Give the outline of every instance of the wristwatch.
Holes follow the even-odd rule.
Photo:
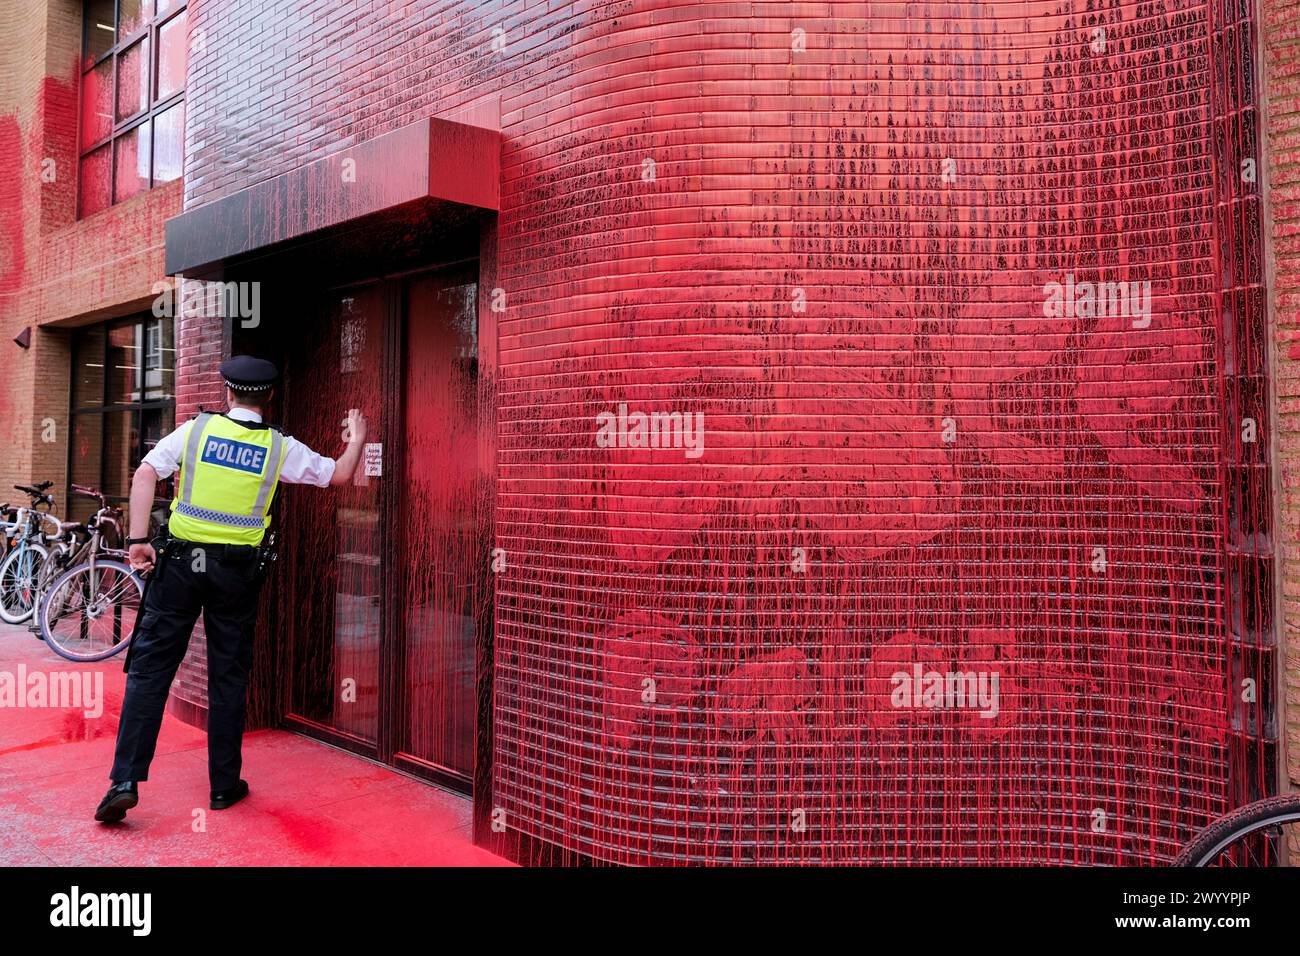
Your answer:
[[[125,544],[129,547],[138,544],[146,544],[150,543],[151,538],[147,537],[134,538],[128,536],[125,540]]]

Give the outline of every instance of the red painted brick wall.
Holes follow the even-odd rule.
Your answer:
[[[1126,11],[1035,19],[1027,49],[1019,5],[974,8],[848,3],[362,3],[200,1],[190,11],[204,48],[189,67],[186,209],[429,115],[489,114],[497,97],[503,141],[498,531],[508,564],[497,582],[495,800],[509,829],[579,853],[621,862],[841,860],[1124,863],[1167,859],[1191,832],[1270,776],[1263,751],[1234,743],[1268,718],[1228,696],[1223,451],[1236,426],[1224,417],[1213,207],[1219,192],[1209,145],[1218,106],[1208,82],[1210,8],[1182,2],[1159,19],[1160,42],[1148,49]],[[888,709],[887,668],[963,657],[1006,671],[1010,710],[995,724],[910,723]],[[1039,286],[1061,272],[1138,274],[1151,249],[1160,324],[1135,336],[1127,326],[1043,323]],[[595,416],[617,407],[707,414],[708,451],[701,459],[595,446]],[[186,402],[210,396],[217,326],[186,325]],[[960,119],[929,129],[919,121],[947,110]]]
[[[178,424],[199,413],[200,408],[221,410],[225,408],[225,388],[218,371],[221,360],[230,353],[222,321],[206,315],[202,303],[204,283],[191,280],[182,280],[176,335],[176,410]],[[202,619],[196,624],[186,656],[178,670],[169,701],[170,712],[187,721],[201,726],[206,722],[207,688],[206,637]],[[260,715],[250,715],[248,726],[253,727],[260,723]]]
[[[0,45],[0,161],[6,171],[0,185],[0,376],[0,500],[10,500],[12,484],[54,480],[57,509],[62,512],[69,504],[68,455],[71,327],[139,312],[152,306],[156,284],[164,280],[164,222],[181,211],[182,182],[172,182],[84,219],[76,219],[78,89],[82,26],[81,0],[22,3],[5,12],[5,42]],[[32,329],[32,348],[22,352],[9,341],[24,328]]]
[[[7,172],[0,187],[0,350],[5,355],[0,392],[0,438],[8,451],[0,459],[0,488],[47,478],[56,482],[60,505],[66,504],[67,423],[69,383],[69,326],[127,314],[149,306],[154,284],[163,278],[163,222],[181,210],[182,183],[171,183],[84,220],[76,220],[78,65],[81,37],[81,3],[71,0],[20,4],[6,14],[6,41],[0,53],[0,160]],[[23,352],[9,342],[25,326],[33,329],[31,349]],[[55,421],[55,441],[47,441],[46,418]]]

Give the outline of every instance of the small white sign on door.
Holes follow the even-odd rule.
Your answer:
[[[366,443],[364,447],[364,474],[368,477],[381,477],[383,465],[383,448],[382,443]]]

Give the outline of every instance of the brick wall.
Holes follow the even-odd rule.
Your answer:
[[[1238,796],[1227,780],[1229,720],[1268,723],[1224,696],[1227,646],[1213,624],[1224,586],[1217,380],[1194,377],[1213,364],[1218,319],[1212,304],[1209,70],[1179,75],[1209,54],[1206,7],[1185,2],[1158,14],[1171,50],[1139,60],[1132,26],[1077,3],[1078,24],[1033,23],[1060,76],[1053,102],[1035,59],[1009,64],[938,59],[921,72],[900,41],[911,6],[843,4],[613,3],[201,2],[190,13],[204,46],[189,68],[186,210],[429,115],[457,116],[498,97],[504,169],[497,280],[509,303],[501,319],[498,540],[513,572],[497,577],[497,797],[517,831],[615,861],[711,860],[775,859],[942,859],[947,825],[914,804],[984,806],[1007,795],[972,763],[966,789],[900,797],[890,819],[924,838],[900,847],[781,837],[793,794],[825,812],[812,833],[879,819],[863,801],[900,785],[890,760],[966,759],[853,709],[870,695],[860,669],[871,656],[959,646],[1031,668],[1068,759],[1028,737],[978,751],[1048,788],[994,809],[1012,816],[1031,801],[1068,840],[977,833],[975,843],[1109,862],[1159,859]],[[1182,325],[1134,343],[1062,327],[1076,352],[1043,342],[1014,317],[1031,301],[995,277],[1143,260],[1146,249],[1116,250],[1116,235],[1155,210],[1156,265],[1187,264],[1160,292]],[[699,465],[640,454],[593,456],[590,423],[616,400],[708,410],[712,453]],[[880,120],[930,81],[969,93],[976,76],[1007,91],[1000,115],[1032,120],[974,126],[992,137],[927,141]],[[944,148],[956,151],[955,175],[990,175],[995,187],[938,224],[904,194],[929,189]],[[1087,89],[1088,100],[1139,113],[1156,178],[1106,157],[1116,134],[1060,92]],[[951,249],[979,247],[978,218],[999,224],[1010,258],[969,289],[971,262],[950,263]],[[1279,7],[1264,20],[1279,78],[1289,77],[1290,8]],[[944,245],[905,261],[881,208]],[[1086,754],[1103,763],[1085,792],[1062,797],[1059,766]],[[1096,528],[1106,528],[1112,575],[1102,587],[1070,555],[1094,553]],[[1085,14],[1120,32],[1099,66],[1089,58]],[[187,371],[201,392],[217,358],[210,323]],[[1248,753],[1233,783],[1267,787],[1265,760]],[[815,569],[796,586],[778,581],[796,547]],[[1059,608],[1021,574],[1058,582],[1072,597]],[[931,442],[944,419],[971,437],[948,450]],[[855,764],[852,733],[867,733],[879,763]],[[1027,205],[1019,224],[996,218],[1013,188]],[[765,792],[749,761],[779,768],[780,792]],[[1038,200],[1006,157],[1037,162]],[[1285,78],[1272,143],[1289,145]],[[1182,111],[1126,84],[1139,73]],[[658,707],[638,702],[644,676],[662,688]],[[1096,811],[1123,820],[1125,832],[1095,829]],[[1076,417],[1078,430],[1063,429],[1045,410]],[[827,796],[816,781],[837,780],[848,790]],[[791,322],[794,292],[808,304]]]
[[[22,353],[9,340],[31,322],[24,307],[24,289],[37,263],[36,249],[41,231],[42,160],[46,153],[44,117],[57,84],[43,71],[48,34],[48,12],[44,4],[37,3],[16,8],[7,22],[11,39],[0,53],[0,154],[6,171],[0,190],[0,347],[5,355],[0,392],[0,440],[10,451],[0,458],[0,489],[31,478],[34,432],[42,416],[33,414],[32,401],[35,388],[47,386],[56,374],[50,354],[51,339],[33,335],[33,348]],[[67,166],[56,166],[54,172],[67,174]]]
[[[50,0],[16,5],[5,13],[5,43],[0,45],[0,162],[7,172],[0,179],[0,356],[0,446],[0,501],[14,497],[10,485],[48,479],[54,481],[57,508],[61,513],[69,504],[68,458],[71,327],[139,312],[151,306],[156,283],[163,281],[164,221],[180,211],[184,185],[172,182],[82,220],[76,218],[78,104],[82,21],[81,0]],[[9,341],[23,328],[32,328],[31,348],[23,352]],[[178,414],[195,391],[192,384],[185,397],[178,397]],[[194,361],[197,345],[186,350],[186,361]]]
[[[0,188],[0,354],[5,355],[0,393],[0,427],[8,452],[0,458],[0,487],[48,478],[57,482],[60,506],[66,504],[70,326],[128,314],[150,306],[154,284],[163,278],[163,222],[181,210],[182,183],[173,182],[78,222],[75,216],[77,173],[76,141],[82,4],[77,0],[23,3],[6,13],[6,43],[0,53],[0,150],[7,173]],[[22,352],[8,341],[24,327],[32,328],[32,348]]]
[[[182,422],[199,413],[201,408],[220,410],[225,408],[225,388],[218,371],[221,360],[230,353],[227,331],[223,322],[206,314],[202,306],[205,283],[185,278],[180,298],[176,339],[177,422]],[[177,673],[169,703],[172,713],[198,725],[205,725],[207,694],[206,640],[202,619],[195,626],[187,654]],[[260,715],[250,715],[249,726],[258,726]]]

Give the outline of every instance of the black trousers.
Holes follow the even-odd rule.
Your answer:
[[[187,650],[194,624],[202,610],[207,641],[209,778],[211,790],[227,790],[240,780],[247,686],[253,651],[253,634],[261,576],[256,549],[197,544],[173,539],[159,556],[151,575],[125,667],[128,675],[117,737],[115,758],[110,777],[115,782],[147,780],[170,687]]]

